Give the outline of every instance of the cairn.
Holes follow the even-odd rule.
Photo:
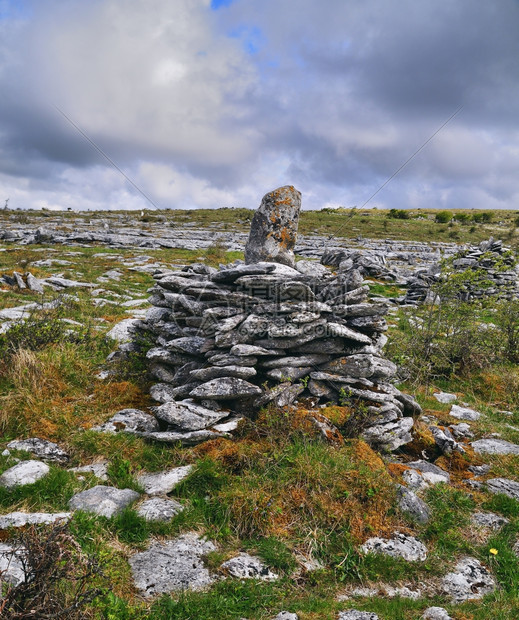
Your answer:
[[[392,450],[410,441],[414,415],[420,412],[419,404],[391,384],[398,368],[381,354],[385,343],[387,305],[368,301],[368,289],[359,270],[346,263],[341,265],[336,273],[315,262],[292,260],[300,205],[300,193],[292,187],[283,187],[266,195],[253,222],[246,250],[246,262],[239,261],[216,269],[202,264],[192,264],[180,270],[156,273],[150,299],[152,307],[141,327],[151,335],[155,345],[147,354],[150,374],[159,381],[151,389],[152,398],[163,404],[155,408],[155,415],[164,430],[149,434],[159,440],[194,443],[226,433],[236,427],[236,415],[252,416],[268,403],[284,408],[305,397],[311,397],[316,402],[361,405],[371,424],[363,432],[366,440],[377,447]]]

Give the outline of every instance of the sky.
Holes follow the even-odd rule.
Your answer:
[[[519,0],[425,0],[0,0],[0,209],[8,198],[9,208],[118,209],[257,207],[263,195],[279,186],[291,184],[302,192],[304,209],[331,207],[519,209]],[[419,149],[388,185],[382,185]]]

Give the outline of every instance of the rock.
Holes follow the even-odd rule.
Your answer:
[[[150,389],[150,395],[152,399],[158,402],[165,403],[174,400],[176,395],[175,389],[172,385],[165,383],[159,383],[153,385]]]
[[[132,341],[134,335],[134,331],[137,324],[140,323],[140,319],[132,318],[124,319],[118,323],[110,330],[106,333],[106,337],[110,339],[114,340],[120,343],[124,343]]]
[[[496,588],[496,584],[493,578],[487,569],[476,558],[466,557],[459,561],[454,571],[446,575],[443,580],[442,585],[444,593],[451,597],[455,603],[460,603],[467,600],[474,599],[480,599],[485,595],[492,592]]]
[[[119,489],[108,486],[98,485],[82,492],[75,494],[69,501],[69,507],[73,510],[79,510],[110,518],[121,511],[139,498],[140,494],[130,489]]]
[[[191,446],[196,445],[205,441],[221,438],[231,438],[231,436],[224,432],[218,432],[215,430],[204,429],[204,430],[184,432],[165,431],[161,432],[138,433],[143,437],[156,441],[173,445],[178,444],[184,446]]]
[[[190,400],[184,400],[182,401],[176,401],[168,402],[154,409],[156,417],[160,420],[172,426],[173,430],[182,431],[193,431],[205,429],[212,426],[229,415],[229,411],[214,411],[197,404]]]
[[[171,470],[155,473],[142,473],[137,476],[137,481],[143,488],[146,494],[151,495],[160,495],[169,493],[185,478],[190,474],[193,469],[193,465],[188,465],[171,469]]]
[[[445,392],[438,392],[433,394],[433,397],[439,402],[443,404],[449,404],[454,402],[458,399],[457,398],[456,394],[449,393]]]
[[[399,557],[409,561],[424,561],[427,556],[427,550],[425,546],[414,537],[399,533],[395,533],[392,539],[384,539],[376,537],[368,539],[360,548],[363,553],[380,553],[394,557]]]
[[[450,475],[445,471],[433,464],[423,460],[418,461],[414,461],[406,464],[409,468],[414,469],[421,473],[424,480],[428,483],[434,485],[442,482],[447,484],[450,483]]]
[[[514,499],[519,501],[519,482],[503,478],[494,478],[486,481],[486,485],[488,490],[492,493],[497,494],[504,494]]]
[[[482,414],[472,409],[467,407],[463,407],[456,405],[452,405],[449,415],[458,419],[472,421],[477,421],[480,417]]]
[[[274,617],[273,616],[272,620],[297,620],[300,618],[297,614],[286,611],[282,611]]]
[[[0,516],[0,530],[3,530],[12,527],[18,528],[33,524],[50,524],[60,520],[67,521],[71,518],[71,513],[66,512],[58,513],[35,513],[13,512]]]
[[[116,433],[122,431],[133,433],[159,431],[159,426],[157,420],[151,415],[136,409],[125,409],[118,412],[109,420],[100,426],[94,427],[91,430],[107,433]]]
[[[231,576],[240,579],[248,579],[252,578],[266,581],[275,580],[280,577],[274,573],[258,558],[245,553],[243,553],[223,563],[220,568]]]
[[[488,474],[490,471],[491,467],[487,464],[482,464],[484,465],[473,465],[468,467],[469,471],[479,476]]]
[[[492,438],[478,440],[471,443],[471,444],[477,454],[499,454],[503,455],[512,454],[519,454],[519,445],[508,442],[504,440]]]
[[[356,378],[383,379],[392,377],[396,374],[397,366],[388,360],[368,354],[358,354],[339,358],[322,366],[323,371]]]
[[[429,483],[424,479],[421,473],[413,469],[408,469],[403,472],[402,477],[407,486],[408,489],[414,491],[420,491],[429,487]]]
[[[33,460],[26,461],[23,461],[6,470],[0,477],[0,486],[10,489],[17,487],[35,483],[36,482],[48,474],[50,470],[48,465],[39,461]]]
[[[374,425],[364,430],[362,434],[363,438],[369,443],[382,449],[389,451],[393,451],[397,449],[401,446],[412,441],[412,436],[410,431],[413,426],[414,422],[413,418],[409,417],[405,417],[386,424]]]
[[[452,618],[445,609],[441,607],[434,606],[426,609],[421,617],[422,620],[452,620]]]
[[[190,532],[172,540],[153,543],[146,551],[134,554],[129,560],[136,588],[141,591],[144,596],[148,597],[173,591],[200,590],[208,587],[215,581],[203,563],[202,557],[211,552],[216,551],[216,547],[212,542],[204,540],[194,533]]]
[[[354,610],[349,610],[347,611],[343,611],[339,613],[338,620],[378,620],[379,616],[373,612],[369,612]]]
[[[190,396],[195,398],[202,399],[229,400],[240,399],[259,395],[263,392],[260,388],[242,379],[234,378],[221,378],[212,380],[202,384],[190,392]]]
[[[137,509],[137,514],[149,521],[154,521],[167,522],[184,509],[182,505],[174,500],[162,498],[152,498],[141,503]]]
[[[451,425],[449,428],[452,433],[456,438],[461,439],[473,437],[473,433],[472,433],[469,425],[465,423],[460,423],[456,425]]]
[[[33,455],[46,461],[50,461],[62,463],[66,462],[70,456],[56,444],[50,441],[38,438],[29,438],[22,440],[14,440],[8,443],[7,446],[10,450],[22,450],[30,453]]]
[[[0,543],[0,571],[1,581],[5,582],[11,586],[15,587],[24,582],[26,578],[25,560],[26,554],[26,550],[20,546],[15,546],[4,543]],[[31,570],[28,566],[26,570]]]
[[[91,473],[99,479],[104,481],[108,481],[108,475],[107,471],[108,467],[108,462],[100,462],[86,465],[78,467],[70,468],[69,471],[80,474],[85,473]]]
[[[195,355],[200,353],[207,340],[205,337],[193,336],[191,337],[183,337],[174,339],[167,342],[165,346],[168,350],[180,353],[186,353],[191,355]]]
[[[250,233],[245,248],[245,262],[249,264],[263,261],[280,263],[293,267],[295,263],[295,257],[293,251],[297,236],[298,219],[301,206],[301,194],[293,186],[284,186],[264,195],[260,206],[253,216]]]
[[[404,512],[408,513],[413,519],[420,523],[425,523],[429,520],[430,512],[426,503],[422,500],[413,492],[402,485],[398,485],[397,492],[397,496],[399,508]]]
[[[491,512],[477,512],[472,515],[472,521],[475,525],[493,530],[498,530],[509,522],[509,520],[501,516]]]
[[[195,380],[205,382],[215,378],[230,377],[234,377],[242,379],[247,379],[255,376],[257,373],[255,369],[251,367],[244,367],[233,365],[229,366],[212,366],[194,370],[190,374],[192,379]]]
[[[435,443],[443,454],[450,455],[454,452],[465,453],[465,449],[455,440],[448,428],[441,428],[437,426],[431,426],[430,430],[433,436]]]

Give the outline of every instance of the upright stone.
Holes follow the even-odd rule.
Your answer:
[[[250,234],[245,249],[245,262],[249,264],[263,261],[270,262],[276,262],[294,267],[295,261],[293,249],[296,243],[299,214],[301,206],[301,193],[292,186],[284,186],[269,193],[264,196],[261,203],[252,220]]]

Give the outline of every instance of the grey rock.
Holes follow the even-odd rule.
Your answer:
[[[127,318],[129,319],[124,319],[118,323],[110,330],[106,333],[106,337],[120,343],[131,342],[134,336],[136,326],[140,323],[140,319],[132,318]]]
[[[514,481],[509,479],[501,478],[494,478],[486,481],[486,485],[488,490],[492,493],[497,494],[504,494],[514,499],[519,501],[519,482]]]
[[[203,399],[207,398],[217,400],[223,400],[240,399],[259,395],[263,392],[260,388],[242,379],[234,378],[220,378],[206,382],[196,388],[190,392],[190,396],[194,398]]]
[[[245,367],[232,365],[230,366],[212,366],[194,370],[190,374],[192,379],[199,381],[206,381],[217,378],[228,377],[235,377],[243,379],[247,379],[256,375],[257,373],[255,369],[251,367]]]
[[[251,275],[265,275],[275,271],[275,265],[267,263],[261,264],[262,265],[254,264],[244,264],[221,269],[221,270],[215,273],[211,277],[211,281],[222,284],[223,283],[227,284],[235,282],[239,278]]]
[[[477,465],[469,466],[469,471],[479,476],[488,474],[490,471],[491,467],[487,464],[482,464],[484,465]]]
[[[363,553],[380,553],[394,557],[399,557],[409,561],[424,561],[427,556],[427,550],[424,544],[413,537],[400,533],[395,533],[391,539],[384,539],[377,537],[368,539],[360,548]]]
[[[174,339],[166,343],[166,347],[168,350],[175,351],[181,353],[185,353],[193,355],[201,353],[201,349],[206,342],[207,339],[202,337],[196,336],[192,337],[183,337]]]
[[[233,346],[230,350],[230,354],[239,357],[244,356],[253,356],[258,357],[267,355],[268,356],[274,355],[277,353],[265,348],[253,345],[245,344],[238,344]]]
[[[449,404],[454,402],[458,399],[457,398],[456,394],[449,393],[445,392],[437,392],[439,393],[434,393],[433,396],[437,401],[443,404]]]
[[[371,344],[371,339],[366,335],[352,329],[344,325],[337,323],[332,322],[328,322],[327,327],[328,335],[332,337],[338,337],[343,338],[364,344]]]
[[[449,614],[443,607],[434,606],[426,609],[421,617],[422,620],[452,620],[452,618]]]
[[[509,520],[501,516],[491,512],[477,512],[472,515],[472,522],[476,525],[493,530],[498,530],[509,522]]]
[[[313,369],[312,366],[297,367],[291,366],[285,366],[287,367],[275,368],[266,372],[266,376],[277,381],[284,382],[292,382],[302,378],[306,376],[309,376]]]
[[[346,376],[374,379],[386,379],[392,377],[396,374],[397,369],[396,365],[386,359],[367,354],[358,354],[339,358],[322,366],[322,370]]]
[[[154,409],[156,417],[160,420],[174,427],[172,430],[185,431],[195,431],[205,429],[218,422],[229,415],[229,411],[215,411],[208,409],[189,400],[175,401],[168,402]]]
[[[49,473],[49,466],[39,461],[33,460],[29,460],[27,461],[23,461],[17,464],[5,471],[0,476],[0,486],[10,489],[17,487],[35,483]]]
[[[57,521],[68,521],[72,514],[68,512],[54,513],[28,513],[17,511],[0,516],[0,531],[12,527],[17,528],[32,524],[49,524],[54,523]]]
[[[384,424],[372,426],[364,430],[362,434],[364,438],[368,443],[373,444],[383,449],[390,451],[396,450],[401,446],[412,441],[412,436],[410,431],[413,426],[414,422],[413,418],[409,417],[405,417],[395,421]]]
[[[10,450],[22,450],[31,453],[32,455],[47,461],[63,463],[67,461],[69,457],[69,455],[55,443],[50,441],[38,438],[30,438],[22,440],[14,440],[8,443],[7,446]]]
[[[403,480],[406,484],[408,489],[415,491],[420,491],[429,487],[429,483],[425,480],[422,474],[414,469],[410,469],[404,471],[402,475]]]
[[[430,517],[430,511],[426,503],[422,500],[412,491],[401,485],[398,485],[397,494],[398,504],[400,509],[410,515],[415,520],[420,523],[426,523]]]
[[[137,476],[137,481],[143,488],[146,494],[151,495],[160,495],[169,493],[185,478],[191,473],[193,466],[189,465],[171,469],[171,470],[155,473],[142,473]]]
[[[92,428],[92,430],[105,433],[116,433],[122,431],[133,433],[144,432],[152,432],[160,430],[157,420],[151,415],[136,409],[125,409],[116,413],[112,418],[102,425]]]
[[[433,464],[423,460],[406,463],[406,465],[410,468],[417,470],[428,483],[434,485],[442,482],[447,484],[450,483],[450,475],[445,471]]]
[[[162,498],[151,498],[141,503],[137,509],[137,514],[149,521],[153,521],[168,522],[175,516],[185,508],[182,505],[174,500]]]
[[[343,611],[339,613],[338,620],[378,620],[379,616],[373,612],[369,612],[354,610],[349,610],[347,611]]]
[[[29,272],[28,272],[26,276],[27,285],[29,289],[35,292],[41,293],[45,292],[42,284],[42,280],[39,279],[35,277]]]
[[[471,443],[471,444],[477,454],[499,454],[503,455],[512,454],[519,454],[519,445],[508,442],[504,440],[492,438],[478,440]]]
[[[245,248],[245,262],[249,264],[264,261],[271,261],[281,263],[293,267],[295,263],[295,257],[293,251],[296,242],[298,222],[301,205],[301,194],[293,186],[284,186],[266,194],[263,198],[260,206],[253,216],[250,233]]]
[[[443,580],[442,585],[444,593],[451,597],[454,602],[459,603],[468,600],[481,598],[485,595],[492,592],[496,588],[496,584],[493,578],[487,569],[476,558],[466,557],[459,561],[454,571],[446,575]]]
[[[175,445],[190,446],[196,445],[205,441],[221,438],[230,438],[231,436],[224,432],[218,432],[215,430],[204,429],[204,430],[185,432],[179,432],[169,431],[157,432],[139,433],[142,437],[163,443]]]
[[[292,384],[289,382],[283,382],[263,392],[261,396],[254,401],[253,406],[255,409],[260,408],[269,403],[274,403],[275,406],[282,407],[292,404],[300,394],[304,391],[304,386],[297,384]]]
[[[203,563],[203,556],[216,550],[216,546],[212,542],[204,540],[195,533],[191,532],[169,541],[155,542],[145,551],[134,554],[129,560],[136,588],[147,597],[174,591],[199,590],[207,588],[215,581]]]
[[[331,272],[323,265],[315,261],[305,260],[301,260],[295,263],[295,267],[299,272],[310,277],[322,279],[330,276]]]
[[[430,427],[435,443],[443,454],[449,455],[454,452],[465,453],[465,449],[455,440],[448,428],[442,428],[435,426]]]
[[[104,481],[108,481],[108,462],[100,462],[72,468],[69,469],[69,471],[80,474],[85,473],[91,473],[99,479]]]
[[[79,510],[92,513],[109,518],[117,514],[139,498],[140,494],[130,489],[118,489],[110,486],[98,485],[82,492],[75,494],[69,501],[69,507],[73,510]]]
[[[241,554],[223,563],[220,568],[233,577],[241,579],[248,579],[252,578],[256,579],[269,581],[279,579],[278,575],[273,572],[258,558],[242,552]]]
[[[452,433],[456,438],[461,439],[474,437],[470,427],[467,423],[460,423],[456,425],[452,425],[449,427]]]
[[[482,414],[472,409],[467,407],[463,407],[456,405],[452,405],[449,415],[450,415],[458,419],[472,421],[477,421],[480,417]]]
[[[297,620],[300,618],[297,614],[286,611],[282,611],[274,617],[273,616],[272,620]]]
[[[164,403],[174,400],[176,396],[175,388],[167,383],[159,383],[153,385],[150,389],[150,395],[154,400],[159,402]]]
[[[11,586],[15,587],[24,582],[26,578],[26,572],[24,567],[26,555],[26,551],[23,547],[4,543],[0,543],[0,574],[2,582],[5,582]]]

